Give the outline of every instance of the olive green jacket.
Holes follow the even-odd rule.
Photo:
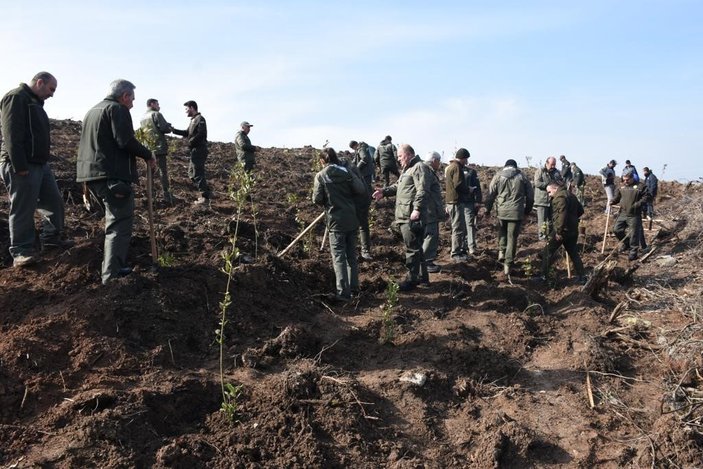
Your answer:
[[[519,221],[523,219],[525,215],[531,211],[534,201],[534,194],[532,186],[527,178],[519,169],[511,167],[506,167],[496,174],[489,185],[489,192],[485,203],[487,213],[489,213],[495,203],[496,209],[496,214],[499,219],[509,221]]]
[[[396,196],[395,213],[395,221],[398,223],[409,223],[411,214],[414,210],[418,210],[421,215],[421,221],[427,224],[429,206],[431,202],[430,197],[430,192],[433,178],[430,168],[422,163],[420,157],[416,155],[409,163],[407,168],[402,171],[398,180],[394,185],[386,187],[382,190],[383,196]]]
[[[550,203],[549,196],[546,190],[547,187],[550,183],[554,182],[561,185],[563,184],[563,179],[560,172],[556,167],[551,170],[549,170],[544,166],[535,171],[534,180],[534,188],[535,194],[534,205],[541,207],[548,207]]]
[[[431,181],[429,189],[430,198],[428,205],[427,216],[426,223],[436,223],[444,219],[444,207],[440,181],[439,178],[433,168],[428,163],[424,162],[422,163],[429,169],[431,177]]]
[[[171,132],[172,128],[171,124],[167,122],[161,113],[152,109],[148,109],[140,121],[140,126],[145,132],[149,132],[153,137],[154,141],[154,148],[150,148],[155,152],[156,155],[166,155],[168,152],[168,143],[165,134]]]
[[[580,204],[574,195],[567,191],[564,187],[559,187],[551,201],[552,209],[552,220],[554,233],[558,234],[563,238],[578,238],[578,233],[579,219],[577,206]]]
[[[462,197],[468,196],[468,187],[463,172],[463,165],[460,160],[455,159],[450,162],[445,171],[445,196],[447,204],[456,204],[461,202]]]
[[[324,206],[326,210],[326,218],[328,230],[335,232],[347,232],[356,230],[359,225],[356,214],[355,196],[359,194],[366,194],[366,188],[362,180],[345,167],[331,164],[324,168],[315,175],[312,199],[315,204]]]
[[[388,141],[384,140],[378,144],[376,155],[376,162],[378,166],[382,169],[397,170],[397,150],[394,144]]]
[[[255,158],[256,146],[252,145],[251,141],[247,134],[243,130],[239,130],[235,137],[235,150],[237,159],[242,163],[246,163],[255,164]]]

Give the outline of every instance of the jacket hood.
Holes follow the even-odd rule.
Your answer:
[[[349,171],[344,167],[339,165],[329,164],[323,172],[323,178],[326,183],[340,183],[348,180],[351,175]]]
[[[520,170],[516,168],[510,167],[506,167],[500,172],[500,176],[509,179],[514,177],[519,174],[520,174]]]

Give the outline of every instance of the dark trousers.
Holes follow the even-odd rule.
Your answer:
[[[191,180],[197,187],[203,197],[209,199],[211,195],[210,189],[207,183],[205,168],[206,156],[195,155],[192,150],[188,170],[188,175]]]
[[[394,174],[398,179],[399,175],[399,171],[397,167],[382,167],[382,172],[384,180],[384,187],[389,186],[390,184],[390,174]]]
[[[625,249],[630,251],[630,254],[637,255],[637,253],[640,242],[641,215],[631,216],[620,215],[617,219],[613,227],[613,232],[619,241],[623,241],[623,245]]]
[[[546,276],[557,252],[559,247],[563,245],[570,259],[573,262],[576,274],[580,277],[584,276],[585,273],[583,264],[578,251],[578,233],[556,241],[553,234],[544,249],[542,260],[542,275]]]
[[[422,245],[424,234],[424,229],[423,224],[419,222],[405,222],[399,223],[399,227],[406,249],[406,259],[405,264],[409,271],[407,279],[413,282],[417,282],[426,276],[426,268],[424,264],[424,255]]]

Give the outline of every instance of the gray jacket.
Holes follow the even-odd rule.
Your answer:
[[[409,223],[411,214],[414,210],[418,210],[421,215],[421,219],[423,223],[427,223],[429,207],[431,203],[430,192],[433,178],[430,168],[422,163],[420,157],[416,155],[409,163],[408,167],[403,170],[398,180],[394,185],[387,187],[382,190],[384,196],[396,196],[395,213],[395,219],[396,223]]]
[[[489,213],[495,203],[496,209],[496,214],[499,219],[509,221],[518,221],[523,219],[525,215],[531,211],[534,200],[534,194],[532,186],[527,178],[519,169],[511,167],[506,167],[496,174],[490,183],[488,196],[485,204],[487,213]]]
[[[153,135],[155,142],[154,148],[152,148],[156,155],[166,155],[168,152],[168,143],[165,134],[171,132],[172,128],[171,124],[167,122],[160,112],[150,109],[149,108],[143,116],[140,122],[140,127]]]
[[[539,169],[535,171],[534,180],[534,205],[540,207],[546,207],[550,206],[550,199],[546,189],[550,183],[554,182],[560,185],[563,185],[564,181],[560,172],[556,167],[550,170],[543,166]]]

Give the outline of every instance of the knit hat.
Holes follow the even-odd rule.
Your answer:
[[[455,159],[467,159],[471,156],[468,150],[464,148],[459,148],[461,149],[458,149],[455,155]]]
[[[515,160],[513,159],[508,159],[505,164],[505,167],[510,167],[517,168],[517,164]]]

